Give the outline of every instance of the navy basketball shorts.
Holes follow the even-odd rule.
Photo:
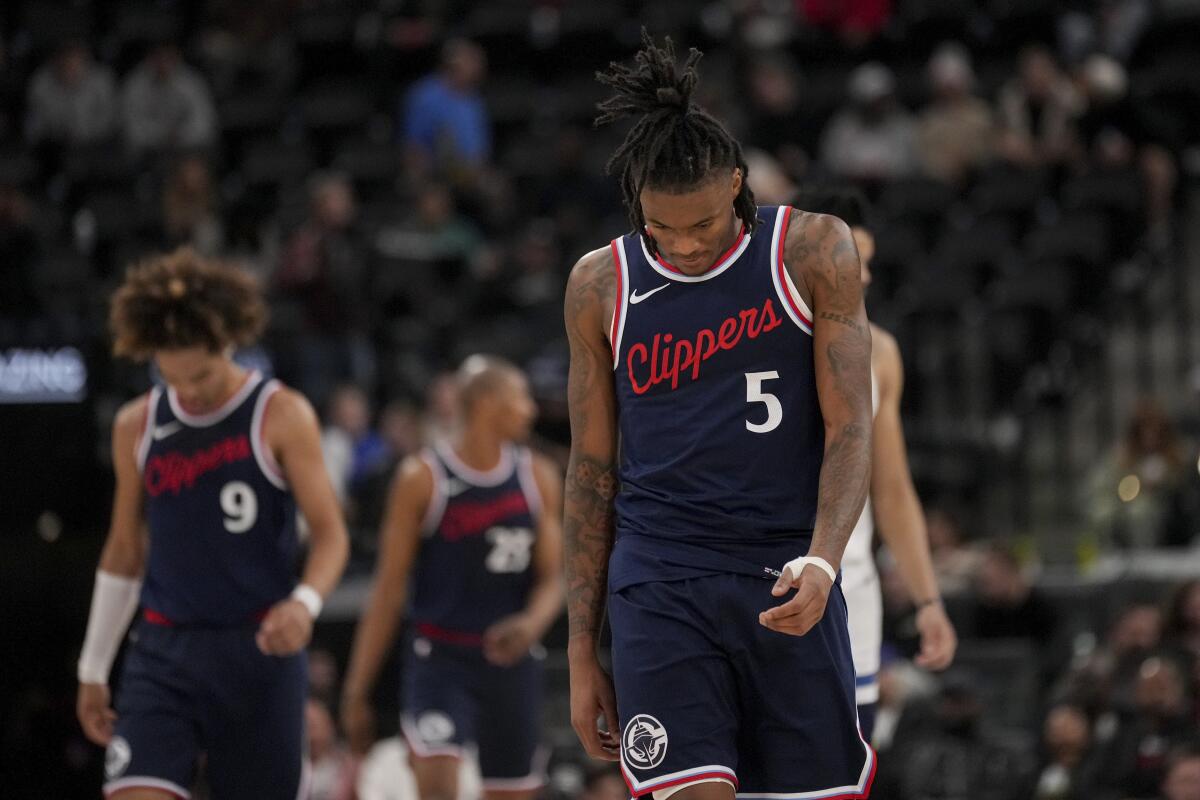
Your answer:
[[[402,674],[402,731],[413,757],[461,756],[465,746],[476,746],[483,789],[509,791],[535,790],[544,784],[548,752],[539,746],[542,704],[544,655],[529,656],[510,668],[488,663],[479,647],[446,643],[415,636],[407,645]]]
[[[874,774],[875,757],[858,731],[852,663],[844,599],[838,586],[831,591],[823,619],[802,638],[772,631],[758,624],[758,613],[787,599],[771,597],[773,581],[744,575],[721,574],[675,581],[634,584],[609,594],[613,671],[621,730],[621,770],[634,797],[705,779],[724,779],[735,785],[738,797],[826,800],[867,797]]]
[[[284,658],[264,655],[255,645],[255,628],[201,629],[143,623],[138,626],[117,690],[115,733],[106,753],[105,795],[133,787],[159,789],[181,798],[189,798],[200,753],[206,753],[205,772],[216,800],[294,800],[304,792],[307,765],[304,753],[304,707],[307,694],[307,659],[304,653]]]

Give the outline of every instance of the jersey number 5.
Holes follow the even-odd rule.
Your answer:
[[[746,429],[755,433],[767,433],[778,427],[782,419],[782,405],[776,395],[762,391],[762,386],[765,381],[779,379],[779,373],[775,371],[745,373],[747,385],[747,403],[761,403],[766,406],[767,418],[763,423],[756,423],[746,420]]]
[[[257,518],[257,498],[255,492],[247,483],[240,481],[233,481],[225,485],[220,491],[220,504],[225,517],[223,521],[226,531],[237,534],[244,533],[254,526]]]
[[[485,565],[489,572],[500,574],[525,572],[531,561],[531,550],[534,539],[534,533],[527,528],[494,527],[486,531],[485,537],[492,547],[485,560]]]

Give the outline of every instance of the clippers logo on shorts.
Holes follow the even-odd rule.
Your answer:
[[[643,713],[633,717],[626,726],[622,738],[622,747],[623,757],[627,765],[640,770],[655,768],[665,759],[668,743],[667,731],[655,717]]]
[[[122,736],[113,736],[106,750],[105,765],[105,775],[108,780],[114,780],[122,776],[131,762],[131,749],[127,741]]]
[[[455,734],[455,724],[450,716],[440,711],[427,711],[418,718],[416,725],[418,735],[425,744],[430,745],[442,744],[450,741]]]

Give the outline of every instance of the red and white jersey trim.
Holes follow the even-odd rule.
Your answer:
[[[275,458],[263,435],[265,418],[269,401],[273,395],[282,389],[282,385],[276,380],[270,380],[260,393],[256,401],[251,424],[251,444],[256,462],[264,476],[277,488],[284,491],[289,488],[282,469]]]
[[[158,406],[163,392],[160,387],[156,386],[151,389],[148,397],[142,430],[135,449],[135,457],[139,472],[143,471],[153,439],[153,434]]]
[[[777,293],[786,312],[795,324],[811,336],[813,315],[794,283],[784,263],[784,252],[786,237],[792,210],[791,206],[780,206],[777,211],[777,216],[774,224],[771,250],[772,254],[772,280]]]
[[[262,379],[261,372],[252,369],[246,376],[241,386],[230,399],[217,409],[209,413],[198,415],[187,412],[179,401],[176,392],[168,386],[167,395],[171,409],[178,420],[191,427],[209,427],[223,420],[241,405]]]
[[[429,537],[436,531],[442,520],[448,499],[447,477],[440,462],[431,449],[426,448],[421,451],[420,457],[426,464],[432,473],[433,483],[431,496],[421,524],[421,529],[424,536]]]
[[[661,275],[675,281],[687,283],[695,283],[709,280],[718,276],[731,267],[745,251],[751,242],[751,234],[743,225],[735,242],[709,269],[698,275],[688,275],[664,260],[651,254],[646,244],[647,233],[643,232],[639,239],[642,249],[647,261],[653,269]]]
[[[611,245],[617,281],[612,320],[610,328],[610,341],[612,348],[614,360],[614,370],[619,367],[620,349],[628,307],[629,281],[629,272],[627,256],[625,252],[623,238],[617,238],[612,241]]]
[[[517,449],[517,472],[519,481],[531,514],[535,521],[539,521],[543,508],[543,503],[536,479],[533,463],[533,454],[528,448],[522,447]]]

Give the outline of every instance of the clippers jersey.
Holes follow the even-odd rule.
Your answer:
[[[157,387],[150,392],[146,425],[138,446],[137,458],[142,479],[150,541],[141,605],[173,624],[234,628],[250,623],[289,593],[295,582],[294,564],[298,545],[295,523],[295,504],[280,469],[262,438],[264,412],[271,395],[282,387],[276,380],[267,381],[256,371],[248,373],[243,386],[218,410],[202,415],[189,414],[181,407],[173,390]]]
[[[668,580],[722,572],[740,572],[764,576],[807,549],[815,519],[818,481],[824,452],[824,428],[815,382],[811,314],[781,261],[791,208],[763,206],[758,209],[760,224],[753,234],[743,230],[734,246],[705,274],[690,277],[651,255],[640,235],[627,235],[612,242],[618,289],[611,329],[620,435],[620,491],[616,499],[617,538],[610,567],[610,590],[650,580]]]
[[[414,571],[415,577],[410,616],[417,632],[435,638],[450,638],[461,644],[479,644],[482,633],[500,618],[524,610],[534,579],[532,562],[541,503],[532,468],[532,454],[527,448],[504,445],[499,465],[484,473],[466,466],[447,443],[441,442],[420,454],[433,473],[433,491],[422,526],[422,538]]]

